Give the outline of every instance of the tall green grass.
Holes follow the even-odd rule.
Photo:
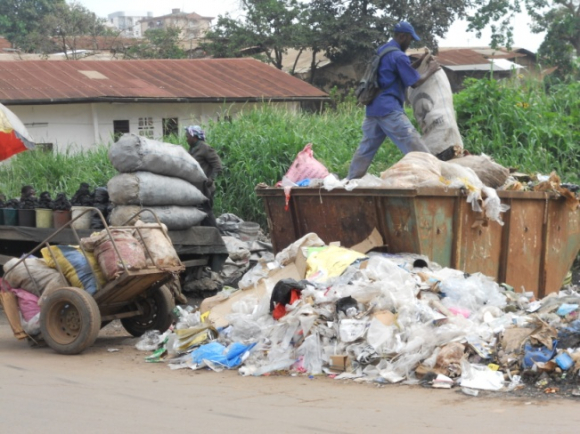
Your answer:
[[[9,198],[20,197],[20,188],[25,185],[31,185],[35,187],[38,196],[42,191],[49,191],[54,198],[56,193],[65,192],[69,198],[74,194],[79,187],[81,182],[86,182],[93,187],[105,186],[109,179],[117,173],[109,162],[107,156],[108,146],[101,145],[83,153],[65,152],[46,152],[40,149],[21,153],[12,158],[9,162],[0,165],[0,193],[4,194]]]
[[[253,191],[260,181],[272,186],[280,181],[299,151],[308,143],[313,143],[314,156],[340,177],[346,176],[351,158],[361,138],[361,126],[365,110],[356,106],[351,97],[320,113],[295,112],[267,105],[236,115],[232,121],[212,122],[206,125],[207,140],[218,152],[224,162],[224,171],[217,181],[217,191],[214,209],[216,215],[226,212],[231,212],[246,220],[259,222],[265,228],[264,206]],[[541,81],[516,79],[500,81],[489,79],[467,81],[467,88],[455,96],[455,107],[465,147],[473,153],[485,153],[492,156],[501,164],[527,172],[548,173],[554,169],[568,182],[580,183],[580,83],[552,85],[548,90]],[[116,173],[106,158],[107,147],[103,145],[83,154],[31,152],[22,153],[13,158],[9,164],[0,165],[0,191],[10,197],[19,197],[22,185],[32,184],[38,192],[46,190],[54,194],[64,190],[70,197],[82,182],[87,182],[93,187],[104,185]],[[377,154],[369,173],[378,174],[401,158],[401,152],[387,140]],[[188,148],[183,137],[174,137],[168,140]]]

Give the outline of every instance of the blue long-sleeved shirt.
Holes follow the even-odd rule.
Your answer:
[[[400,46],[394,39],[378,48],[377,54],[383,49],[390,46],[395,46],[400,49],[388,53],[383,56],[379,65],[378,74],[378,82],[383,90],[366,108],[366,116],[384,116],[395,111],[404,112],[403,106],[405,99],[405,92],[407,88],[413,85],[420,79],[420,75],[411,65],[410,58],[402,51]]]

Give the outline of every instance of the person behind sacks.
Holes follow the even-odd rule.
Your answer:
[[[205,203],[199,208],[207,214],[207,216],[202,223],[202,225],[209,226],[217,226],[215,217],[213,213],[213,200],[215,193],[215,179],[223,169],[221,160],[214,148],[205,142],[205,133],[200,126],[193,125],[185,128],[186,132],[186,140],[190,147],[189,153],[199,163],[207,178],[201,189],[202,193],[208,198],[208,202]]]

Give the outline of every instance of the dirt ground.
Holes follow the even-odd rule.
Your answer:
[[[242,377],[235,371],[217,373],[209,371],[171,370],[164,364],[149,364],[144,362],[144,354],[134,348],[135,340],[113,324],[102,330],[95,346],[76,356],[60,356],[48,348],[30,348],[26,342],[14,339],[4,316],[0,311],[0,417],[2,432],[46,434],[67,432],[100,433],[226,432],[245,433],[275,432],[280,433],[312,432],[317,433],[372,433],[376,432],[437,433],[457,432],[486,433],[518,432],[533,433],[562,433],[576,427],[580,421],[577,401],[552,395],[548,397],[515,397],[505,394],[486,394],[475,397],[466,396],[458,390],[436,390],[413,386],[381,386],[339,381],[321,377]]]

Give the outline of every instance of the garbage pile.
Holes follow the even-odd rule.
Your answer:
[[[477,394],[478,390],[511,391],[546,378],[577,378],[580,367],[580,295],[572,291],[552,294],[542,300],[536,300],[533,293],[517,293],[507,285],[500,285],[480,273],[470,275],[458,270],[442,268],[421,255],[362,252],[362,246],[373,247],[380,243],[374,235],[365,243],[348,249],[335,245],[326,245],[314,234],[308,234],[277,254],[273,262],[261,262],[244,275],[236,292],[224,291],[202,303],[198,311],[178,306],[175,312],[178,320],[174,329],[163,334],[148,332],[138,344],[138,348],[155,352],[146,359],[151,362],[166,361],[171,369],[238,369],[240,374],[258,376],[280,371],[380,383],[422,384],[438,388],[463,387],[468,394]]]
[[[108,192],[111,200],[114,204],[110,219],[112,226],[122,226],[135,214],[145,207],[154,211],[161,222],[165,224],[169,230],[183,230],[200,224],[207,214],[196,208],[208,200],[199,190],[206,178],[197,161],[180,146],[156,141],[132,134],[125,134],[111,146],[108,155],[110,162],[120,173],[108,181]],[[155,222],[154,217],[149,213],[142,213],[139,218],[145,222]]]
[[[263,233],[257,223],[251,222],[246,222],[237,216],[231,213],[226,213],[219,216],[216,220],[218,228],[226,246],[229,255],[222,269],[219,274],[224,286],[236,286],[244,274],[259,261],[271,262],[274,259],[273,250],[271,242]]]

